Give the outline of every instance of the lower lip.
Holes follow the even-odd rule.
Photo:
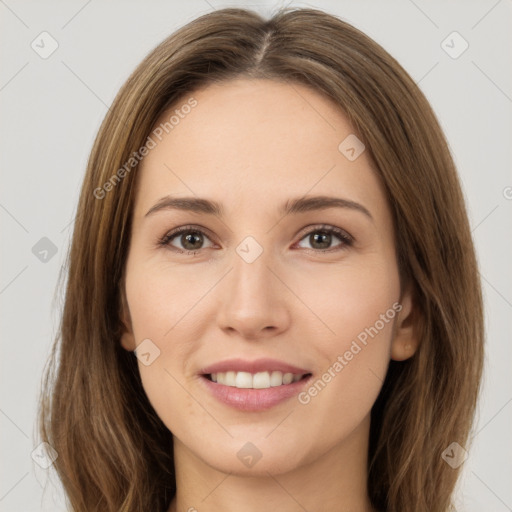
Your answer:
[[[221,402],[235,408],[245,411],[262,411],[267,410],[298,394],[301,390],[311,378],[310,375],[296,382],[289,384],[263,389],[241,388],[223,385],[212,381],[201,375],[201,379],[212,394]]]

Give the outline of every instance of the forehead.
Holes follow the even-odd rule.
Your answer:
[[[351,195],[350,200],[375,202],[380,189],[367,154],[363,152],[356,160],[350,161],[338,149],[341,142],[354,134],[353,128],[340,108],[332,100],[301,84],[262,80],[237,79],[206,87],[186,95],[160,117],[152,133],[160,126],[159,137],[151,136],[157,145],[144,157],[139,172],[139,194],[136,209],[146,208],[144,212],[163,196],[170,193],[216,198],[221,202],[233,203],[233,208],[246,207],[260,200],[273,200],[280,205],[289,197],[309,194],[328,194],[334,191]]]
[[[162,115],[156,125],[162,125],[173,116],[175,124],[169,133],[162,134],[174,148],[184,144],[197,146],[193,156],[204,158],[205,154],[213,154],[227,158],[263,160],[268,153],[278,153],[286,157],[299,158],[302,153],[308,153],[312,145],[317,145],[317,153],[332,147],[341,136],[354,132],[340,108],[331,100],[308,87],[296,83],[259,79],[245,79],[241,78],[208,86],[184,97]],[[192,97],[198,104],[189,110],[186,105]],[[187,114],[178,115],[186,110]],[[156,152],[152,152],[153,157],[157,156]],[[189,140],[192,134],[195,140]]]

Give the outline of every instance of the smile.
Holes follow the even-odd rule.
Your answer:
[[[205,391],[221,403],[235,409],[243,411],[264,411],[285,402],[302,391],[312,376],[312,372],[279,360],[265,358],[251,361],[236,359],[225,360],[211,365],[200,370],[199,374],[201,383],[205,387]]]
[[[302,374],[284,373],[280,371],[268,371],[258,372],[253,374],[249,372],[241,371],[228,371],[209,374],[207,376],[211,381],[220,384],[241,389],[268,389],[268,388],[291,384],[300,380],[308,374]]]

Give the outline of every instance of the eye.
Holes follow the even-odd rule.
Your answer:
[[[158,244],[162,246],[170,246],[178,252],[190,254],[201,249],[205,239],[210,240],[204,231],[198,228],[191,226],[184,226],[166,234],[166,235],[159,240]],[[173,242],[180,244],[177,247]]]
[[[316,252],[332,252],[345,249],[347,247],[352,245],[354,240],[348,233],[341,229],[331,226],[317,225],[303,236],[299,242],[298,246]],[[203,246],[205,240],[210,241],[210,247],[214,246],[203,229],[193,226],[183,226],[168,233],[158,240],[158,246],[166,246],[180,253],[191,254],[195,254],[202,249],[207,248]],[[300,245],[304,241],[311,243],[311,248],[304,247]],[[332,248],[332,242],[336,239],[340,242]]]
[[[315,228],[311,230],[303,237],[299,243],[306,241],[310,243],[312,247],[311,248],[317,252],[328,252],[341,250],[353,244],[353,238],[348,233],[341,229],[330,226],[320,225],[322,226],[315,226]],[[337,239],[341,242],[332,247],[333,238]]]

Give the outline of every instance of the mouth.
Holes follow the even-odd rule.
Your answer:
[[[254,361],[246,361],[239,359],[234,359],[214,364],[199,371],[200,380],[209,394],[225,405],[244,411],[264,411],[284,402],[300,392],[312,377],[312,373],[306,369],[296,367],[281,361],[266,359],[262,359]]]
[[[285,386],[299,381],[311,376],[311,373],[295,373],[288,372],[284,373],[280,371],[265,371],[253,373],[242,371],[237,371],[231,370],[231,371],[203,374],[202,376],[212,382],[226,386],[233,387],[240,389],[266,389],[274,387]]]

